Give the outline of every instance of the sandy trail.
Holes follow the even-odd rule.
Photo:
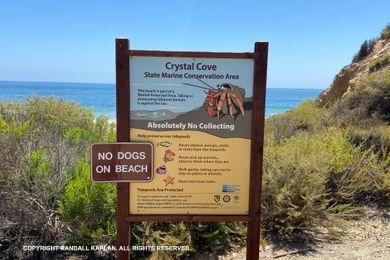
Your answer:
[[[348,221],[344,236],[337,241],[328,241],[320,237],[316,237],[317,243],[314,245],[299,246],[299,245],[287,247],[277,243],[273,243],[261,249],[260,255],[260,259],[390,259],[390,210],[381,211],[370,209],[366,209],[366,216],[358,220]],[[217,259],[226,260],[241,259],[245,259],[246,249],[244,248],[223,256],[216,257]]]

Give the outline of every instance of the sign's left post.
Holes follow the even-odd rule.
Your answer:
[[[130,142],[130,97],[129,58],[128,54],[129,48],[129,39],[118,38],[116,41],[116,116],[117,142]],[[117,183],[117,207],[116,211],[117,231],[117,257],[122,260],[122,259],[130,259],[130,248],[130,222],[125,219],[129,213],[129,183]]]

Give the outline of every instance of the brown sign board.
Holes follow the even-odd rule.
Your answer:
[[[121,142],[119,143],[97,143],[92,145],[91,150],[91,179],[95,182],[150,182],[153,178],[153,145],[150,143],[128,142]]]
[[[137,123],[130,119],[131,108],[138,99],[134,94],[134,89],[137,85],[136,79],[131,80],[130,71],[136,69],[142,69],[142,66],[135,64],[134,60],[140,57],[146,57],[151,60],[158,60],[162,57],[189,59],[196,64],[203,63],[203,60],[196,63],[196,59],[222,59],[226,61],[230,59],[244,59],[253,64],[252,68],[247,68],[246,72],[252,73],[250,88],[252,95],[251,115],[245,112],[246,118],[250,120],[250,142],[247,153],[249,168],[246,172],[249,178],[249,185],[244,184],[248,190],[246,199],[248,203],[247,212],[236,212],[232,215],[220,212],[216,215],[209,213],[205,215],[195,212],[186,213],[167,211],[165,215],[154,212],[143,212],[139,214],[135,212],[130,212],[133,197],[131,193],[134,184],[122,183],[117,183],[117,210],[116,214],[117,226],[117,246],[127,248],[130,244],[130,222],[154,221],[161,222],[192,221],[213,222],[247,221],[247,260],[259,259],[260,225],[262,178],[265,111],[268,42],[255,42],[254,52],[237,53],[223,52],[189,52],[134,50],[130,49],[129,40],[121,38],[116,40],[116,67],[117,141],[122,142],[140,140],[153,141],[148,139],[142,139],[145,131],[140,135],[136,133]],[[156,167],[164,166],[159,160],[165,161],[158,151],[161,145],[171,143],[171,140],[163,140],[163,142],[156,142]],[[129,259],[131,250],[118,250],[118,259]],[[187,70],[192,71],[193,66],[182,66],[180,61],[175,68]],[[154,69],[153,73],[143,74],[147,77],[151,76],[157,80],[161,79]],[[163,173],[156,170],[156,177],[154,182],[158,181]],[[230,146],[238,152],[235,156],[242,156],[241,151],[235,146]],[[179,82],[187,86],[195,84],[183,80]],[[165,68],[171,68],[173,63],[166,62]],[[213,70],[218,68],[213,66],[205,66]],[[228,185],[227,190],[231,191],[234,187]],[[173,77],[177,77],[177,73],[169,73]],[[225,200],[224,203],[231,203],[233,200]],[[171,176],[176,182],[178,177]],[[213,77],[205,75],[203,79]],[[200,186],[198,192],[204,192]],[[201,142],[207,140],[200,137]],[[173,183],[165,183],[166,187]],[[172,161],[167,165],[172,167]],[[159,132],[165,139],[164,133]],[[218,201],[217,196],[213,203]],[[189,138],[194,142],[198,140]]]

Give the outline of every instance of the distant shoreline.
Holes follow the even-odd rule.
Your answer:
[[[67,84],[72,85],[76,84],[81,85],[81,84],[88,85],[92,84],[95,85],[108,85],[113,86],[117,85],[114,83],[84,82],[74,82],[68,81],[70,82],[52,81],[32,81],[26,80],[28,81],[22,80],[0,80],[0,85],[1,87],[1,83],[15,83],[19,84],[23,83],[36,84]],[[267,86],[267,89],[287,89],[306,90],[325,90],[325,88],[320,88],[312,87],[308,88],[298,87],[281,87]]]
[[[111,123],[116,121],[116,111],[115,84],[109,83],[85,83],[63,82],[41,82],[19,81],[6,81],[2,80],[0,83],[0,100],[4,102],[13,101],[22,101],[27,97],[31,97],[35,95],[42,97],[52,96],[63,99],[70,102],[76,102],[83,106],[92,110],[95,116],[103,115],[109,117]],[[266,117],[281,113],[296,107],[301,102],[308,99],[314,99],[324,90],[315,88],[311,89],[307,88],[274,88],[268,87],[267,92]]]

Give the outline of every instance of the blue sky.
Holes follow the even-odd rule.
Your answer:
[[[121,36],[130,38],[131,48],[138,49],[211,51],[230,51],[235,52],[252,51],[254,41],[265,40],[270,42],[268,82],[269,87],[327,88],[334,76],[343,66],[347,65],[364,40],[377,36],[381,30],[390,20],[390,0],[363,1],[359,0],[295,1],[197,1],[193,0],[181,1],[131,1],[65,0],[61,1],[1,0],[0,7],[0,80],[82,82],[113,83],[115,79],[114,62],[114,38]]]

